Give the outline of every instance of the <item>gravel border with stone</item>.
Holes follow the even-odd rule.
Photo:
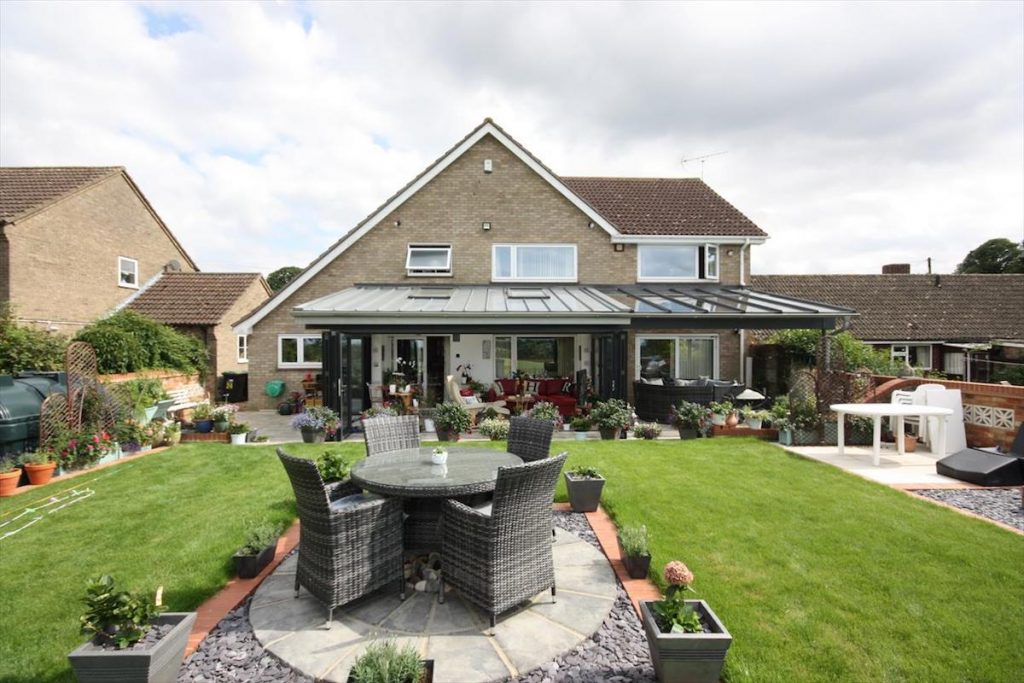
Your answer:
[[[925,489],[915,490],[914,493],[931,499],[940,501],[1002,523],[1024,532],[1024,510],[1021,506],[1022,498],[1021,488],[1009,488],[1007,489]]]
[[[645,634],[625,591],[618,582],[618,594],[612,610],[598,631],[572,650],[543,665],[512,679],[518,683],[586,683],[597,681],[616,683],[652,683],[656,680],[650,658]],[[271,681],[281,683],[313,683],[312,679],[297,672],[264,649],[256,638],[248,618],[250,598],[220,621],[192,655],[186,659],[179,674],[179,682],[212,683],[216,681]],[[600,545],[584,514],[555,511],[553,517],[555,526],[575,534],[600,550]]]

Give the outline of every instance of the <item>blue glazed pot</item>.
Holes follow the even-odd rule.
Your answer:
[[[201,433],[210,433],[213,429],[213,424],[214,424],[212,420],[199,420],[194,423],[195,431]]]

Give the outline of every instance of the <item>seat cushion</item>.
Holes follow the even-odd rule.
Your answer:
[[[493,501],[489,501],[472,507],[478,512],[479,512],[488,516],[492,514]]]
[[[354,507],[366,502],[373,501],[376,497],[371,494],[364,494],[354,494],[343,497],[331,502],[330,509],[333,511]]]

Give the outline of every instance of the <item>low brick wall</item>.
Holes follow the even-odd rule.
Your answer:
[[[159,379],[165,392],[174,390],[196,385],[203,386],[197,373],[185,373],[170,371],[153,370],[133,373],[110,374],[98,376],[100,381],[106,383],[120,383],[138,379]],[[189,396],[189,400],[205,400],[207,396],[205,388],[201,396],[197,391],[195,396]]]
[[[969,447],[990,447],[996,445],[1009,448],[1024,418],[1024,387],[1009,385],[920,378],[899,378],[883,376],[872,376],[872,387],[865,398],[865,402],[883,402],[889,400],[892,392],[897,389],[913,390],[916,385],[928,383],[943,385],[950,389],[959,389],[962,395],[966,436]]]

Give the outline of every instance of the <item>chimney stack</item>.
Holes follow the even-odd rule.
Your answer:
[[[909,263],[897,263],[895,264],[887,264],[882,266],[882,274],[910,274],[911,268]]]

